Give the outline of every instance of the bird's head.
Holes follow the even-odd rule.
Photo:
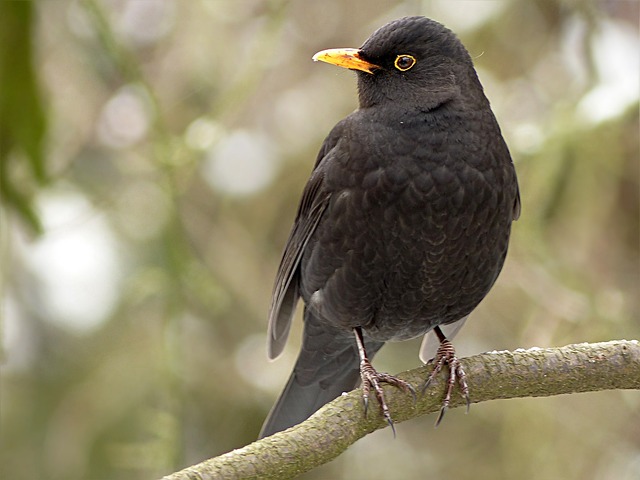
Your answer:
[[[321,51],[314,55],[314,59],[357,71],[359,96],[361,108],[387,103],[401,107],[412,107],[429,110],[441,104],[461,97],[461,91],[466,90],[470,82],[479,85],[470,56],[455,34],[439,23],[425,17],[414,16],[401,18],[385,25],[373,33],[359,49],[333,49]]]

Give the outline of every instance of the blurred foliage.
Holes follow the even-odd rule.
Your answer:
[[[265,355],[266,316],[273,278],[301,191],[321,142],[331,127],[356,106],[355,81],[351,73],[311,63],[310,56],[321,48],[360,45],[376,27],[405,14],[425,14],[456,30],[471,53],[518,167],[524,210],[514,229],[510,257],[497,285],[455,342],[463,356],[489,350],[640,337],[640,277],[638,67],[640,3],[620,0],[404,1],[202,0],[198,1],[62,0],[54,2],[0,2],[0,152],[3,232],[4,302],[2,383],[0,393],[1,477],[16,479],[150,479],[251,442],[288,375],[299,345],[299,320],[283,357],[271,365]],[[453,410],[436,431],[430,417],[399,425],[396,441],[387,430],[375,433],[306,478],[414,478],[637,479],[640,475],[640,395],[636,392],[604,392],[547,399],[530,399],[474,405],[469,416]],[[385,346],[375,362],[380,370],[394,372],[417,366],[418,340]],[[42,219],[42,236],[31,235]]]
[[[40,221],[33,210],[31,198],[35,190],[44,184],[47,176],[43,146],[46,124],[45,108],[38,84],[38,78],[34,71],[33,38],[33,16],[34,4],[30,2],[3,2],[0,6],[0,80],[2,87],[0,91],[0,198],[4,204],[16,212],[36,233],[41,231]]]

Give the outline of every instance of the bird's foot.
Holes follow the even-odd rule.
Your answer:
[[[455,348],[450,341],[444,338],[441,342],[433,362],[435,365],[433,370],[422,389],[423,394],[426,389],[439,373],[446,363],[449,368],[449,374],[446,393],[441,409],[435,424],[436,428],[440,424],[449,406],[451,400],[451,396],[456,383],[458,383],[462,395],[465,399],[468,413],[470,405],[469,389],[466,380],[466,375],[455,352]]]
[[[394,423],[391,417],[385,398],[381,383],[386,383],[394,386],[408,393],[411,393],[415,403],[416,397],[415,389],[409,383],[394,376],[384,373],[380,373],[375,370],[368,359],[364,358],[360,364],[360,372],[362,383],[362,394],[365,417],[367,413],[369,398],[369,391],[373,388],[384,418],[392,429],[395,438],[395,430]]]

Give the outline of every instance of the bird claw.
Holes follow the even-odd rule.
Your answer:
[[[466,375],[456,354],[453,346],[449,340],[445,339],[440,344],[433,362],[435,365],[432,372],[421,389],[423,394],[427,388],[443,368],[446,363],[449,368],[449,373],[446,392],[438,417],[435,423],[436,428],[440,424],[450,404],[452,393],[456,383],[459,385],[462,395],[466,402],[466,412],[468,413],[470,409],[470,404],[469,389],[466,380]]]
[[[369,384],[367,384],[363,383],[362,390],[363,405],[364,409],[364,414],[365,418],[366,418],[368,410],[369,400],[369,396],[368,398],[370,387],[369,389]]]
[[[396,432],[393,420],[390,417],[386,419],[389,426],[391,427],[394,439],[396,438]]]
[[[367,358],[361,361],[360,369],[362,384],[362,394],[365,418],[367,414],[369,401],[369,391],[373,388],[384,418],[391,428],[395,439],[396,433],[395,426],[385,399],[384,392],[380,383],[386,383],[394,386],[406,392],[411,393],[415,403],[417,398],[415,389],[407,382],[389,374],[377,372],[368,360]]]
[[[445,414],[448,409],[449,408],[443,405],[440,410],[439,414],[437,418],[434,426],[437,427],[438,427],[442,420]]]

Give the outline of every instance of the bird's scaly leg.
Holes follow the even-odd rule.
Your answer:
[[[454,346],[446,337],[438,326],[433,329],[440,341],[440,345],[432,362],[435,364],[434,369],[423,386],[422,391],[423,393],[430,384],[442,369],[446,363],[449,368],[449,376],[447,382],[447,388],[440,412],[436,421],[435,426],[439,425],[449,406],[452,392],[457,381],[462,394],[466,401],[467,411],[469,411],[470,405],[469,389],[466,380],[466,375],[456,355]]]
[[[383,416],[392,429],[395,438],[395,428],[385,398],[381,383],[387,383],[401,389],[406,392],[411,393],[415,401],[416,396],[415,389],[407,382],[389,374],[377,372],[373,367],[368,358],[365,349],[362,331],[360,327],[355,327],[354,332],[360,359],[360,372],[362,387],[362,394],[365,416],[368,409],[369,393],[372,387],[380,406]]]

